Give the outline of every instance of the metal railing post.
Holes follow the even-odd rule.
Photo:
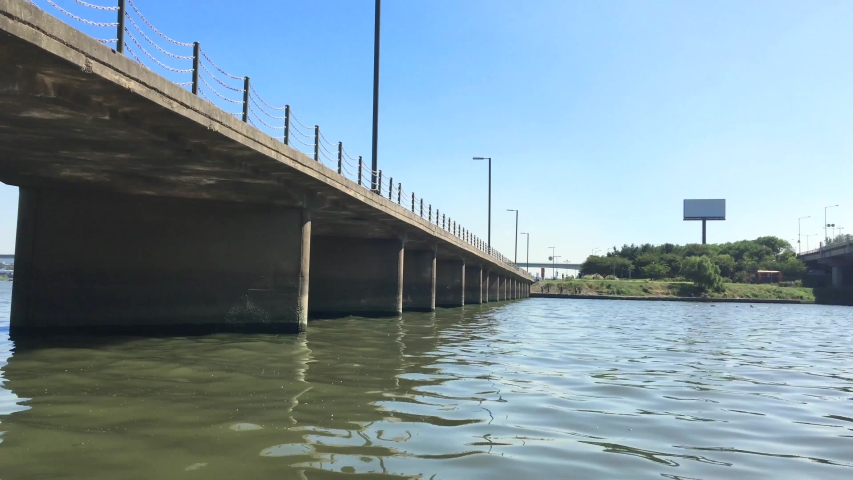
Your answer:
[[[415,195],[413,192],[411,196],[412,198],[412,205],[411,209],[414,214],[415,210]]]
[[[342,167],[342,157],[343,153],[342,142],[339,142],[338,145],[338,167],[337,165],[338,174],[343,174]]]
[[[249,114],[249,101],[250,83],[250,79],[247,75],[244,80],[243,111],[242,121],[248,124]]]
[[[428,206],[428,221],[431,225],[432,221],[432,208],[430,203]]]
[[[200,42],[194,42],[193,47],[193,62],[192,85],[192,92],[194,95],[198,95],[200,68]]]
[[[358,161],[358,185],[361,186],[362,184],[362,175],[363,163],[362,156],[359,156]]]
[[[445,229],[445,217],[446,216],[442,215],[442,229]]]
[[[125,35],[126,2],[126,0],[118,0],[118,7],[117,30],[117,44],[116,51],[119,53],[124,53]]]
[[[377,193],[381,195],[382,183],[382,169],[378,171],[377,187],[375,191]]]
[[[420,202],[420,215],[422,219],[424,211],[424,206],[423,199],[421,199]]]
[[[320,129],[318,125],[315,125],[315,135],[314,156],[314,160],[318,162],[320,161],[319,157],[320,139]]]
[[[284,122],[284,135],[283,140],[285,145],[289,145],[290,123],[290,106],[286,104],[285,109]]]
[[[401,183],[398,183],[398,196],[397,201],[398,199],[398,205],[401,205],[401,201],[402,189]]]
[[[389,192],[388,199],[391,200],[392,200],[393,190],[393,177],[391,177],[390,176],[388,186],[389,184]]]

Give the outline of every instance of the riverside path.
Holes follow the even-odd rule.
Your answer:
[[[11,326],[12,332],[53,332],[61,329],[158,331],[185,327],[212,330],[303,330],[309,316],[394,315],[407,309],[426,310],[527,297],[532,278],[465,228],[379,172],[372,172],[346,153],[341,143],[329,144],[318,128],[301,133],[308,152],[299,151],[293,141],[299,132],[289,107],[274,107],[263,100],[248,79],[231,75],[212,62],[199,45],[174,41],[155,28],[131,1],[118,0],[118,7],[100,8],[120,17],[113,23],[102,23],[120,38],[98,41],[24,0],[0,0],[0,181],[20,187]],[[136,60],[156,57],[142,44],[161,38],[172,46],[189,46],[192,54],[169,56],[193,63],[187,74],[189,81],[174,83]],[[242,79],[236,103],[243,115],[232,115],[203,97],[217,75]],[[277,138],[252,126],[253,121],[272,123],[259,115],[284,111],[283,136]],[[363,181],[374,173],[383,179],[375,184]]]

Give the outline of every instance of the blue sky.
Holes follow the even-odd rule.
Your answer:
[[[727,198],[728,221],[709,223],[709,241],[718,242],[773,235],[795,241],[798,216],[813,216],[803,222],[803,234],[822,232],[824,206],[831,205],[829,221],[853,229],[853,134],[853,1],[751,1],[747,2],[621,1],[385,0],[383,10],[380,168],[483,238],[486,234],[486,164],[470,160],[474,156],[493,156],[493,246],[512,257],[514,217],[506,208],[520,209],[520,229],[531,233],[530,260],[544,260],[554,245],[561,260],[582,261],[594,247],[605,249],[625,243],[699,242],[700,224],[681,220],[682,198]],[[320,125],[329,141],[342,141],[349,153],[370,157],[373,11],[372,0],[259,1],[135,0],[136,5],[161,30],[180,41],[199,41],[219,66],[240,76],[247,74],[268,103],[290,104],[302,122]],[[0,188],[0,252],[14,250],[16,189]],[[90,19],[110,21],[111,13],[88,10],[69,0],[55,2]],[[108,29],[84,28],[99,39],[115,37]],[[519,260],[524,260],[524,236],[519,239]],[[34,1],[47,11],[56,12],[43,0]]]

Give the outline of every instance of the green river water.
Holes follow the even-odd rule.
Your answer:
[[[310,322],[307,335],[216,335],[203,337],[62,339],[47,342],[15,344],[7,337],[11,283],[0,285],[0,479],[239,479],[402,478],[753,479],[853,479],[853,308],[810,305],[750,305],[539,299],[409,314],[387,319],[350,318]]]

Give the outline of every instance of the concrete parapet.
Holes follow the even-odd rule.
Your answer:
[[[351,314],[376,315],[391,315],[402,313],[403,241],[398,239],[380,239],[314,236],[311,247],[310,312],[312,316],[331,316]]]
[[[404,256],[403,295],[403,310],[420,311],[434,311],[436,304],[436,250],[412,250],[406,249]]]

